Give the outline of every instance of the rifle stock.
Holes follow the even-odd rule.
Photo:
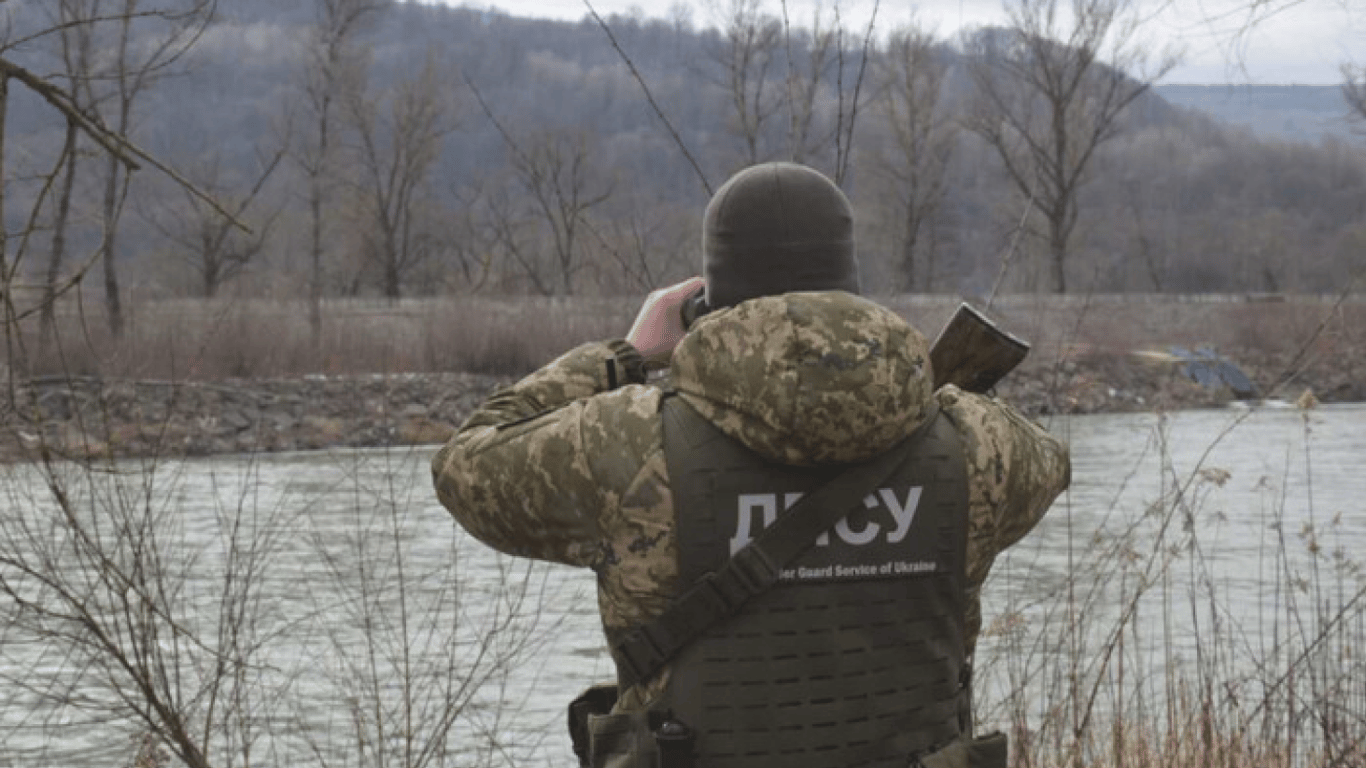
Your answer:
[[[1030,346],[1027,342],[1000,329],[982,313],[964,302],[958,308],[940,333],[931,348],[930,358],[935,390],[947,384],[953,384],[966,391],[985,394],[1002,378],[1021,363],[1029,352]]]

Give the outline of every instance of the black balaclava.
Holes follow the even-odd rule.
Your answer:
[[[709,308],[729,307],[751,298],[795,291],[841,290],[857,294],[860,290],[853,233],[852,209],[847,198],[833,182],[814,169],[787,161],[751,166],[736,174],[716,192],[706,209],[703,225],[703,270],[707,285],[706,303]]]

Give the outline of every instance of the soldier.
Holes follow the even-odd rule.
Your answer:
[[[621,767],[1005,766],[1004,736],[972,737],[969,662],[980,626],[979,592],[996,555],[1031,530],[1071,479],[1067,447],[999,400],[947,386],[934,391],[927,340],[897,315],[860,296],[850,205],[840,189],[817,171],[787,162],[748,167],[725,184],[707,206],[703,226],[704,276],[650,294],[625,339],[584,344],[487,400],[433,459],[434,482],[441,502],[472,535],[503,552],[594,569],[603,624],[618,672],[617,685],[592,689],[571,706],[571,731],[583,765]],[[663,384],[647,383],[646,360],[670,365]],[[683,311],[704,284],[704,313]],[[702,314],[686,329],[682,315]]]

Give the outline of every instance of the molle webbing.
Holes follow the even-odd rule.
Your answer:
[[[836,767],[860,765],[905,767],[908,757],[947,743],[961,733],[959,718],[961,671],[948,645],[963,638],[942,632],[943,617],[917,619],[917,607],[894,593],[895,581],[881,584],[779,589],[756,601],[753,611],[687,649],[673,666],[668,703],[675,717],[698,731],[698,765],[716,768],[731,766]],[[869,613],[881,620],[869,622]]]
[[[625,687],[653,676],[674,656],[709,630],[744,607],[748,601],[772,588],[801,556],[820,543],[823,535],[862,509],[884,483],[890,481],[903,453],[899,448],[865,462],[844,467],[814,490],[797,498],[784,496],[792,504],[778,517],[776,496],[763,516],[763,528],[750,536],[753,527],[747,513],[730,546],[730,557],[691,581],[691,586],[678,594],[662,614],[630,631],[613,644],[613,656],[617,663],[620,683]],[[924,424],[902,442],[916,441],[938,413],[936,406]],[[676,410],[666,409],[666,414],[678,415]],[[743,542],[739,530],[745,530]]]
[[[780,582],[681,652],[673,664],[666,699],[658,705],[697,731],[697,764],[709,768],[769,766],[788,768],[851,766],[905,766],[908,757],[949,742],[963,732],[959,717],[966,671],[963,617],[967,490],[963,452],[950,421],[941,417],[908,446],[885,490],[869,496],[867,515],[851,515],[819,545],[801,556]],[[665,440],[678,526],[681,584],[686,585],[724,563],[746,523],[736,505],[755,504],[754,519],[770,497],[778,507],[821,484],[841,469],[772,465],[715,429],[676,397],[665,402]]]

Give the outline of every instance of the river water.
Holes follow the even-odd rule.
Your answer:
[[[583,686],[612,677],[596,616],[591,573],[498,557],[457,529],[430,493],[429,449],[318,452],[159,463],[123,463],[100,472],[16,466],[6,472],[0,517],[0,573],[10,594],[0,601],[0,766],[120,766],[134,759],[143,730],[129,716],[130,670],[142,669],[163,696],[193,713],[192,727],[215,722],[208,738],[215,765],[398,765],[428,755],[452,765],[570,765],[562,708]],[[1317,657],[1362,638],[1360,553],[1366,552],[1366,405],[1337,405],[1309,411],[1270,407],[1150,414],[1058,417],[1046,425],[1073,445],[1074,482],[1036,531],[998,560],[983,597],[986,626],[978,651],[979,714],[989,721],[1021,716],[1039,728],[1059,702],[1095,701],[1106,713],[1166,698],[1173,685],[1213,675],[1228,689],[1274,695],[1280,671],[1306,659],[1326,670],[1334,659]],[[157,628],[149,645],[136,646],[137,626]],[[132,585],[150,571],[160,574],[153,589]],[[105,559],[80,556],[96,540]]]

